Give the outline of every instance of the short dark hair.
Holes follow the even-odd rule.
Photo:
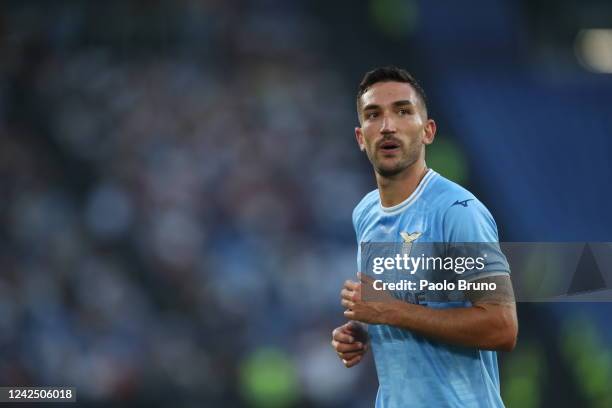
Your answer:
[[[380,82],[398,82],[407,83],[411,85],[421,99],[426,112],[427,110],[427,98],[424,90],[412,74],[405,70],[394,66],[386,66],[374,69],[366,73],[360,83],[357,94],[357,107],[358,115],[360,115],[360,100],[363,94],[373,85]]]

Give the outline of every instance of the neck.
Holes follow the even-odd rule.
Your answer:
[[[382,206],[385,207],[392,207],[406,200],[415,190],[426,173],[427,169],[424,159],[420,159],[399,173],[390,177],[386,177],[376,173],[376,178]]]

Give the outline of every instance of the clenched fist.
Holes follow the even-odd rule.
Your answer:
[[[369,347],[369,341],[366,328],[361,324],[357,322],[349,322],[334,329],[332,333],[332,339],[331,344],[334,349],[345,366],[348,368],[355,366],[362,360],[363,356],[367,351]]]

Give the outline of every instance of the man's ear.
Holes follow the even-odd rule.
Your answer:
[[[437,128],[435,121],[432,119],[427,119],[427,121],[424,128],[424,133],[423,142],[425,145],[429,145],[433,143],[435,136]]]
[[[365,151],[365,144],[363,135],[360,127],[355,127],[355,134],[356,140],[358,144],[361,151]]]

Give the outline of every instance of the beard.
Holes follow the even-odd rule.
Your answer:
[[[368,157],[376,173],[385,178],[391,178],[401,173],[418,161],[422,149],[418,146],[409,146],[406,150],[402,149],[401,155],[396,158],[388,158],[380,157],[380,150],[375,148],[374,153],[368,153]]]
[[[387,178],[391,178],[401,173],[413,163],[415,162],[412,162],[406,165],[403,161],[402,163],[398,163],[394,166],[385,166],[387,167],[379,166],[374,166],[375,171],[381,176]]]

